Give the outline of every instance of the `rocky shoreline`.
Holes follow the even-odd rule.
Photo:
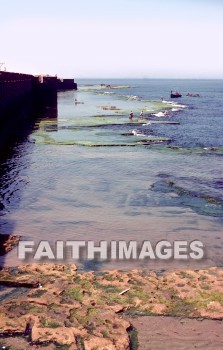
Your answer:
[[[0,234],[0,256],[2,256],[6,254],[10,251],[16,246],[17,246],[21,238],[21,236],[17,235],[4,235]]]
[[[140,322],[136,320],[140,317],[143,326],[143,315],[148,323],[156,316],[164,316],[158,318],[175,317],[186,318],[192,320],[217,320],[221,322],[223,318],[223,271],[218,268],[211,268],[203,270],[175,270],[171,272],[157,272],[138,270],[132,270],[128,272],[115,271],[93,272],[77,271],[76,265],[31,264],[12,268],[4,268],[0,274],[0,347],[13,350],[37,349],[104,350],[133,350],[138,348],[137,330],[140,336]],[[162,336],[162,326],[160,330]]]

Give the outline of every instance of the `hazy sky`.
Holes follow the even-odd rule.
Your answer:
[[[223,0],[74,0],[0,0],[0,62],[5,62],[8,71],[24,72],[35,74],[47,73],[64,77],[86,78],[103,77],[176,78],[223,78]]]

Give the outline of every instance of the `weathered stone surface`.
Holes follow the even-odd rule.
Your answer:
[[[0,294],[0,335],[8,337],[18,335],[28,335],[33,343],[52,345],[52,350],[54,345],[69,346],[74,349],[78,348],[77,344],[84,344],[86,350],[97,348],[101,350],[115,349],[120,350],[126,350],[130,348],[128,332],[130,324],[123,316],[123,312],[132,316],[139,315],[166,315],[214,318],[223,319],[223,270],[215,268],[194,271],[188,270],[182,270],[165,273],[160,275],[153,272],[134,270],[130,272],[109,271],[98,274],[92,272],[78,273],[75,265],[66,265],[34,264],[21,266],[16,269],[5,269],[0,272],[0,279],[4,281],[12,281],[18,287],[38,281],[38,288],[27,289],[18,294],[19,288],[9,290],[11,294],[7,296],[7,286]]]
[[[63,345],[70,345],[75,343],[75,336],[79,335],[80,333],[81,332],[74,328],[61,327],[54,329],[42,328],[37,326],[33,326],[31,334],[31,338],[32,342],[52,342],[57,343]]]

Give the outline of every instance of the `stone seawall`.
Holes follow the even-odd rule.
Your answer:
[[[2,109],[7,108],[10,103],[15,99],[31,92],[32,91],[33,77],[34,76],[30,75],[16,73],[0,72],[0,105]]]
[[[33,94],[33,76],[25,74],[2,72],[0,72],[0,146],[1,150],[4,146],[6,146],[14,140],[22,131],[27,124],[27,122],[32,114]]]
[[[46,106],[55,106],[56,110],[57,100],[57,91],[60,90],[77,89],[77,85],[73,79],[58,79],[57,76],[53,77],[47,75],[45,76],[35,76],[26,74],[6,72],[0,71],[0,148],[12,140],[25,129],[29,126],[29,122],[34,120],[42,109]]]

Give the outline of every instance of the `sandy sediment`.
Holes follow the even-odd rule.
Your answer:
[[[218,350],[223,349],[223,322],[218,320],[196,319],[169,317],[162,316],[160,317],[154,316],[147,316],[143,317],[130,319],[130,321],[137,330],[138,340],[138,349],[143,350],[185,350],[197,349]]]

